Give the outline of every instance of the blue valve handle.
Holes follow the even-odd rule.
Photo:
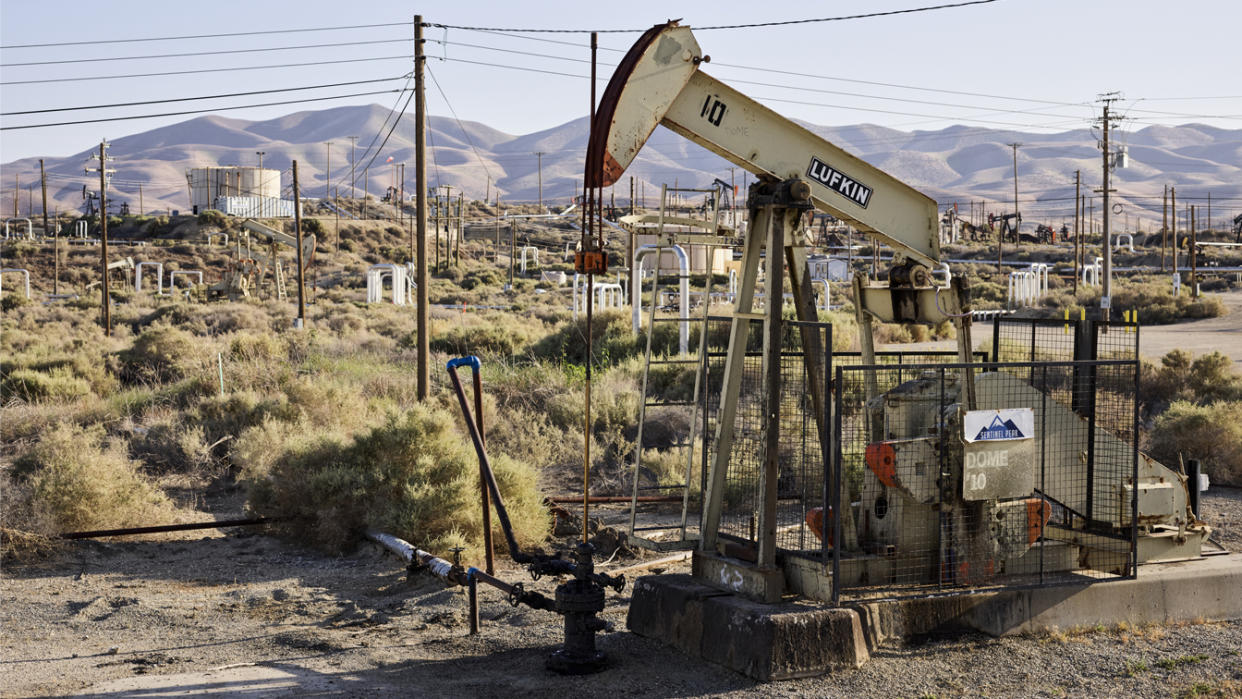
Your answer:
[[[481,363],[478,357],[472,355],[449,360],[446,365],[448,370],[453,370],[461,366],[470,366],[477,373],[481,367]]]

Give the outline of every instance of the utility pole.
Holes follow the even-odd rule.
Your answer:
[[[630,187],[630,196],[629,200],[630,204],[629,209],[629,214],[632,215],[635,213],[635,185],[633,176],[631,175],[629,179]],[[631,253],[631,258],[630,262],[632,262],[632,250]]]
[[[52,234],[54,241],[54,294],[59,294],[58,286],[59,276],[59,236],[51,231],[48,224],[47,205],[46,180],[44,165],[44,160],[40,158],[40,172],[42,199],[42,212],[44,235]]]
[[[736,200],[737,192],[735,176],[736,167],[730,167],[730,184],[731,188],[730,195],[730,224],[736,231]]]
[[[452,205],[451,193],[452,185],[442,185],[445,190],[443,203],[437,207],[438,211],[437,220],[439,225],[443,227],[444,239],[444,245],[443,266],[446,271],[449,266],[451,253]]]
[[[510,233],[509,277],[508,290],[512,290],[514,286],[515,262],[516,232],[516,219],[511,220]]]
[[[332,142],[326,142],[326,153],[325,182],[324,201],[330,199],[331,175],[330,163],[331,149]]]
[[[1110,316],[1111,300],[1112,248],[1110,230],[1110,179],[1112,154],[1110,150],[1109,135],[1111,124],[1110,109],[1111,103],[1121,98],[1118,92],[1102,94],[1100,99],[1103,103],[1102,130],[1102,154],[1103,176],[1102,195],[1103,214],[1102,237],[1103,249],[1102,294],[1100,302],[1101,318],[1107,322]]]
[[[460,262],[460,250],[462,238],[464,234],[464,191],[459,193],[458,203],[457,230],[455,239],[454,262],[454,266],[459,266]]]
[[[400,165],[400,181],[398,191],[398,205],[399,223],[403,228],[405,224],[404,217],[404,180],[405,182],[404,167],[405,163],[403,161]],[[411,248],[411,258],[413,254],[413,250]]]
[[[1180,279],[1180,273],[1178,269],[1178,248],[1177,225],[1176,200],[1176,189],[1174,185],[1170,189],[1170,209],[1172,213],[1171,223],[1172,221],[1172,246],[1171,250],[1172,256],[1172,272]]]
[[[1189,252],[1191,273],[1190,279],[1192,294],[1193,298],[1199,298],[1199,293],[1197,271],[1197,221],[1196,219],[1197,207],[1193,204],[1190,208],[1190,247]]]
[[[369,216],[368,202],[369,196],[369,166],[364,169],[364,187],[363,210],[363,219],[366,220]]]
[[[263,156],[265,155],[265,151],[256,151],[258,158],[258,169],[262,171],[263,165]]]
[[[143,188],[142,184],[138,184],[139,198],[139,216],[145,215],[144,211],[145,211],[143,195]]]
[[[1168,187],[1167,183],[1164,187],[1162,202],[1162,227],[1161,250],[1161,272],[1166,271],[1166,250],[1168,243]]]
[[[539,210],[543,212],[543,162],[544,150],[539,150],[535,152],[535,158],[539,158]],[[12,209],[17,210],[17,206],[15,203]],[[15,213],[14,216],[18,216]]]
[[[355,155],[356,143],[358,136],[348,136],[351,142],[350,158],[351,172],[351,199],[356,199],[356,172]],[[339,189],[338,191],[338,202],[339,200]]]
[[[15,182],[13,201],[13,218],[17,218],[19,215],[18,206],[19,208],[20,180],[20,175],[16,173],[14,174]]]
[[[1081,249],[1081,238],[1079,222],[1079,209],[1081,178],[1081,170],[1076,170],[1075,186],[1074,223],[1074,237],[1075,239],[1073,251],[1074,258],[1073,273],[1073,294],[1077,295],[1080,272],[1079,265],[1081,261],[1080,251]]]
[[[298,315],[295,327],[302,330],[305,326],[305,304],[304,271],[299,181],[297,161],[292,160],[292,173],[295,221],[295,231],[297,251],[298,299]]]
[[[423,20],[421,14],[414,17],[415,31],[416,146],[417,203],[416,208],[417,223],[416,280],[417,290],[417,393],[419,400],[424,401],[429,398],[429,278],[427,273],[426,240],[427,213],[426,206],[427,185],[426,174],[426,120],[425,105]]]
[[[110,301],[109,297],[107,207],[107,196],[106,189],[108,176],[114,171],[107,168],[107,151],[109,144],[105,141],[101,141],[98,155],[94,156],[99,160],[100,188],[99,196],[101,231],[100,237],[102,282],[101,287],[101,305],[102,321],[106,336],[111,336]],[[86,172],[92,172],[94,168],[87,168]]]

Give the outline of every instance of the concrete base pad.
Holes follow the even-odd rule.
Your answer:
[[[762,681],[811,676],[862,666],[876,647],[920,636],[978,630],[992,635],[1126,623],[1135,625],[1242,618],[1242,554],[1230,554],[1183,562],[1143,565],[1135,579],[859,603],[846,608],[831,608],[809,601],[762,604],[706,584],[689,575],[643,576],[636,581],[626,623],[633,633],[663,641],[683,651]]]
[[[763,681],[805,677],[861,666],[869,657],[858,614],[850,609],[827,608],[811,603],[762,604],[703,584],[688,575],[643,576],[636,581],[627,619],[628,628],[634,633],[666,642],[685,652]]]
[[[861,614],[870,648],[923,635],[975,630],[996,636],[1025,632],[1121,624],[1150,624],[1242,618],[1242,554],[1231,554],[1181,562],[1141,565],[1136,579],[988,592],[863,603],[852,606]]]

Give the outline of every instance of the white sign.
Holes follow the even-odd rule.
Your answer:
[[[1031,407],[999,410],[979,410],[966,412],[963,420],[964,440],[969,443],[980,441],[1003,441],[1031,439],[1034,435],[1034,415]]]

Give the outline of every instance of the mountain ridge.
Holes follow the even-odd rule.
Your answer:
[[[258,164],[257,151],[264,151],[264,167],[286,171],[282,178],[286,191],[291,188],[290,163],[298,159],[302,196],[350,195],[350,136],[358,136],[355,151],[357,193],[381,194],[396,179],[393,163],[406,162],[406,193],[412,190],[415,138],[413,120],[403,120],[389,133],[393,115],[388,107],[375,104],[300,111],[259,122],[209,114],[114,140],[109,151],[117,171],[110,189],[110,200],[138,206],[138,183],[143,185],[144,209],[188,209],[184,171],[192,167]],[[1029,220],[1071,217],[1075,170],[1082,172],[1084,194],[1097,187],[1101,158],[1093,133],[1086,128],[1043,134],[956,125],[937,130],[906,131],[870,124],[827,126],[800,122],[803,126],[936,199],[942,208],[987,199],[991,210],[1011,210],[1013,205],[1013,152],[1007,144],[1018,140],[1019,203]],[[430,115],[428,133],[428,179],[475,198],[502,196],[502,201],[535,201],[541,189],[545,202],[565,202],[579,190],[588,129],[585,117],[529,134],[510,134],[482,123]],[[1114,135],[1114,144],[1128,146],[1130,167],[1114,171],[1115,198],[1124,212],[1159,222],[1163,184],[1179,187],[1179,202],[1210,194],[1224,212],[1242,209],[1242,131],[1191,123],[1178,126],[1155,125]],[[656,200],[661,183],[704,188],[716,178],[729,179],[731,163],[660,127],[652,136],[628,172],[649,204]],[[82,173],[97,145],[67,157],[47,158],[49,209],[81,209],[83,184],[95,190],[98,181]],[[11,202],[14,173],[25,188],[38,181],[38,159],[28,158],[4,164],[7,203]],[[629,200],[628,177],[614,190],[618,201]],[[332,189],[325,190],[329,141],[331,145]],[[752,177],[736,170],[732,175],[739,188]],[[21,192],[19,209],[26,210],[32,192]],[[387,138],[382,154],[373,158],[374,148]],[[541,179],[536,152],[543,152]]]

